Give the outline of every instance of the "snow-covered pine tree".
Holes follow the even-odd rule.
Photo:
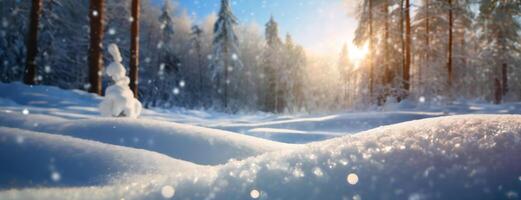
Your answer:
[[[241,104],[241,109],[253,111],[257,111],[264,108],[264,80],[263,55],[265,44],[264,36],[262,32],[262,28],[256,24],[251,23],[246,25],[238,26],[236,30],[239,40],[239,52],[241,52],[240,57],[241,62],[244,63],[243,69],[239,73],[240,90],[246,95],[239,96],[238,100]]]
[[[174,50],[174,36],[175,32],[174,27],[174,21],[172,16],[173,8],[170,1],[165,1],[159,20],[161,31],[161,39],[158,45],[157,44],[159,57],[156,70],[159,77],[159,79],[154,79],[154,84],[157,89],[154,95],[156,97],[152,106],[172,106],[176,96],[181,92],[177,86],[178,79],[176,75],[179,71],[179,67],[181,63]]]
[[[192,48],[193,48],[196,59],[196,63],[198,70],[198,78],[199,98],[199,102],[202,102],[203,82],[203,72],[204,74],[203,67],[203,62],[202,41],[202,37],[203,31],[199,26],[195,25],[192,28],[191,36],[192,36],[191,40]]]
[[[130,80],[126,75],[125,67],[121,64],[122,58],[117,45],[111,44],[108,49],[114,61],[108,66],[106,70],[106,74],[111,77],[112,81],[116,84],[110,86],[107,88],[104,100],[100,103],[99,108],[102,116],[111,117],[125,117],[136,118],[140,115],[142,108],[141,103],[135,98],[132,92],[129,87]]]
[[[26,59],[25,40],[25,34],[19,34],[27,32],[27,24],[29,15],[30,1],[4,0],[0,1],[1,17],[1,23],[2,27],[0,30],[0,81],[5,82],[20,81],[23,76],[25,57]]]
[[[234,28],[238,23],[237,19],[232,12],[230,0],[221,0],[221,7],[218,14],[218,18],[214,26],[213,53],[212,61],[209,68],[212,69],[213,77],[216,81],[216,88],[218,93],[222,98],[223,105],[225,109],[228,109],[230,99],[229,94],[234,93],[234,87],[229,87],[234,84],[231,79],[234,76],[230,73],[235,73],[241,70],[242,64],[239,59],[238,44],[238,39],[234,31]]]
[[[97,95],[102,95],[102,72],[103,68],[102,45],[104,33],[104,28],[105,4],[104,0],[90,0],[89,10],[90,28],[90,34],[89,57],[89,92],[99,94]]]
[[[281,88],[280,88],[284,93],[280,93],[282,101],[284,102],[285,106],[284,110],[293,111],[298,111],[302,108],[303,92],[303,84],[306,61],[305,53],[302,47],[295,43],[292,38],[289,32],[286,36],[285,42],[283,50],[283,63],[282,67],[278,71]]]
[[[40,30],[38,40],[39,40],[38,49],[39,54],[36,60],[38,60],[37,65],[40,66],[37,71],[37,79],[40,84],[50,85],[58,79],[57,74],[53,73],[52,67],[50,66],[55,66],[55,59],[53,59],[54,55],[62,53],[57,47],[54,43],[56,37],[58,33],[56,26],[56,22],[59,20],[55,10],[60,8],[59,0],[49,0],[42,6],[42,11],[40,23]]]
[[[508,90],[508,81],[509,67],[516,61],[521,50],[519,41],[521,29],[521,25],[518,18],[521,14],[521,7],[520,3],[515,1],[493,0],[481,0],[478,22],[481,32],[481,47],[482,51],[481,55],[486,59],[487,63],[490,67],[491,84],[496,91],[492,93],[495,94],[494,103],[501,103]]]
[[[29,27],[28,29],[29,31],[27,36],[26,45],[27,52],[26,57],[26,65],[24,73],[24,83],[27,84],[32,85],[37,82],[36,78],[37,68],[36,58],[38,53],[38,33],[41,13],[42,11],[42,0],[33,0],[31,7]]]
[[[265,95],[265,110],[271,112],[281,112],[285,105],[282,99],[282,92],[280,83],[279,74],[281,69],[281,58],[280,58],[282,46],[282,42],[280,38],[279,39],[278,25],[272,16],[268,22],[265,26],[265,33],[266,45],[263,62],[264,62],[265,88],[266,86],[264,97]]]

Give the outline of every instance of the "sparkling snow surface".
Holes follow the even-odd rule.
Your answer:
[[[521,113],[519,103],[496,106],[464,102],[442,107],[401,104],[394,110],[359,113],[340,113],[329,115],[273,115],[260,113],[231,116],[214,112],[193,111],[179,109],[175,111],[145,110],[139,119],[100,118],[97,108],[101,98],[77,91],[65,91],[52,87],[30,87],[17,83],[0,85],[0,199],[260,199],[484,199],[519,199],[521,194],[521,116],[503,113]],[[283,142],[306,144],[288,144]]]

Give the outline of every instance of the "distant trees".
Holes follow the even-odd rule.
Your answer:
[[[304,71],[306,64],[306,57],[304,49],[295,43],[289,33],[287,34],[284,43],[279,36],[279,29],[278,24],[272,16],[265,26],[265,43],[264,52],[262,56],[262,64],[264,81],[263,96],[263,107],[265,111],[274,112],[283,112],[289,110],[298,110],[302,107],[304,95],[303,92]]]
[[[29,29],[26,46],[27,48],[26,65],[24,79],[24,83],[32,85],[36,83],[36,74],[37,70],[36,59],[38,51],[38,33],[40,17],[42,10],[42,0],[33,0],[32,3],[30,17]]]
[[[366,95],[372,103],[379,104],[383,104],[389,96],[396,98],[404,98],[408,92],[407,86],[410,81],[409,73],[410,69],[407,57],[409,48],[407,37],[407,29],[406,18],[407,5],[405,0],[365,0],[360,4],[361,8],[359,12],[359,24],[355,32],[354,44],[360,47],[368,44],[369,50],[366,61],[361,64],[360,75],[363,77],[360,84],[368,86],[367,90],[361,90],[362,92],[367,91]]]
[[[350,91],[353,76],[352,75],[354,67],[354,66],[349,57],[349,50],[347,44],[344,44],[341,51],[338,63],[338,71],[339,71],[343,87],[343,94],[342,103],[347,104],[350,99],[348,95],[353,91]]]
[[[2,29],[0,29],[0,64],[1,68],[0,73],[0,80],[4,82],[18,81],[22,80],[25,72],[26,48],[25,49],[26,41],[25,33],[27,33],[28,24],[30,15],[27,8],[31,6],[32,1],[26,1],[4,0],[0,2]]]
[[[104,0],[90,0],[89,10],[90,28],[90,34],[89,57],[89,92],[99,94],[97,95],[102,95],[102,78],[103,65],[102,48],[102,44],[104,33],[104,25],[105,5]]]
[[[490,69],[492,78],[490,82],[493,83],[495,97],[494,102],[500,104],[509,90],[508,80],[509,72],[509,66],[519,60],[520,52],[521,54],[520,39],[521,24],[518,18],[521,14],[521,6],[519,2],[513,1],[487,0],[482,0],[479,10],[478,25],[481,32],[482,48],[482,54],[487,60],[486,64],[490,65]]]
[[[368,80],[360,84],[370,85],[372,71],[371,62],[385,63],[383,66],[374,66],[375,78],[375,84],[383,83],[384,90],[375,90],[377,96],[393,96],[402,98],[408,96],[413,98],[426,97],[434,101],[449,100],[462,96],[468,98],[483,98],[497,102],[502,101],[496,97],[508,96],[512,76],[512,64],[519,63],[517,50],[520,45],[519,20],[515,18],[520,16],[520,3],[516,1],[484,0],[479,2],[466,0],[447,0],[441,1],[423,0],[417,6],[416,12],[411,12],[411,0],[363,0],[359,15],[359,25],[355,34],[354,43],[360,46],[373,43],[381,47],[370,50],[365,63],[362,63]],[[474,3],[479,5],[479,12],[471,8]],[[396,84],[398,80],[401,89],[397,89]],[[521,93],[516,93],[511,95],[519,97]],[[399,26],[388,26],[396,22]],[[452,91],[462,91],[454,95]],[[519,83],[515,87],[519,92]],[[396,73],[402,75],[393,77]],[[394,67],[401,65],[401,69]]]

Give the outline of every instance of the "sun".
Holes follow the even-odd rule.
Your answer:
[[[349,56],[352,62],[358,63],[366,57],[368,53],[368,47],[369,46],[365,45],[361,47],[359,47],[355,46],[357,45],[351,44],[349,50]]]

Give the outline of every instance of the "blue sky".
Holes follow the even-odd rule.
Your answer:
[[[350,43],[353,37],[353,33],[356,26],[356,21],[353,17],[348,15],[356,5],[349,5],[346,0],[231,0],[234,13],[242,23],[256,23],[264,27],[264,25],[272,14],[279,23],[280,34],[282,38],[288,31],[299,44],[303,45],[309,50],[319,53],[332,52],[340,51],[342,44],[346,42]],[[218,12],[220,0],[174,0],[178,2],[181,8],[185,9],[197,19],[201,20],[213,12]],[[158,4],[162,4],[163,0],[152,0]]]

